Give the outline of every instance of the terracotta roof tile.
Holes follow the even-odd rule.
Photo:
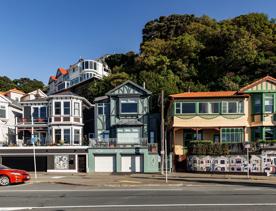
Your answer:
[[[66,69],[62,68],[58,68],[58,70],[62,73],[60,74],[64,75],[68,74],[68,71]]]
[[[21,94],[25,94],[26,93],[22,91],[17,89],[18,88],[14,88],[12,89],[11,89],[5,92],[4,94],[6,94],[10,92],[13,92]]]
[[[176,94],[170,95],[171,98],[208,98],[225,97],[247,97],[248,95],[243,94],[241,95],[236,92],[238,91],[217,91],[211,92],[211,91],[209,92],[187,92]]]
[[[55,80],[53,81],[57,80],[55,76],[50,76],[50,79]]]

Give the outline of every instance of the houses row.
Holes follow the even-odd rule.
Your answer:
[[[151,92],[131,81],[126,81],[108,92],[103,96],[95,98],[92,104],[84,98],[75,94],[68,89],[48,95],[39,90],[26,94],[14,89],[1,95],[0,110],[1,129],[0,134],[0,162],[9,166],[22,167],[28,170],[33,170],[33,147],[36,151],[38,171],[59,172],[158,172],[160,168],[160,155],[162,151],[160,147],[160,114],[154,114],[150,112],[150,105]],[[168,140],[169,170],[243,172],[249,169],[253,172],[262,172],[275,170],[276,160],[276,78],[266,76],[236,91],[192,92],[181,93],[170,95],[167,109],[166,126],[166,139]],[[251,165],[248,164],[247,150],[249,150],[249,158]]]
[[[68,90],[47,96],[40,90],[25,94],[17,90],[10,90],[12,96],[2,92],[0,105],[2,110],[0,110],[1,117],[0,162],[5,165],[15,168],[19,168],[34,171],[33,155],[35,150],[37,164],[36,168],[38,171],[57,172],[158,172],[158,156],[156,124],[157,118],[149,112],[149,100],[151,92],[140,86],[130,81],[127,81],[110,91],[104,96],[96,98],[94,104],[92,104],[84,98],[73,93]],[[13,95],[17,94],[18,101],[16,101]]]

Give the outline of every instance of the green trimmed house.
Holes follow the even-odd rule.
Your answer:
[[[270,76],[266,76],[244,87],[237,91],[188,92],[175,94],[170,96],[169,120],[170,136],[172,144],[172,149],[174,157],[174,166],[175,170],[181,170],[186,169],[188,163],[195,162],[199,162],[193,159],[192,155],[197,156],[227,155],[222,153],[224,151],[228,153],[242,156],[246,153],[245,146],[245,142],[251,142],[251,152],[264,155],[264,159],[276,167],[276,84],[276,79]],[[245,163],[243,167],[239,166],[241,163],[239,158],[237,162],[238,167],[223,167],[224,170],[235,169],[232,171],[240,171],[247,168]],[[211,169],[211,163],[210,159],[200,160],[200,164],[207,166],[206,169]],[[263,172],[267,165],[266,163],[257,168]],[[214,144],[210,148],[202,145]],[[215,151],[213,147],[219,147]],[[270,150],[268,155],[266,151]]]
[[[106,93],[106,95],[95,99],[95,138],[90,139],[90,147],[88,151],[89,157],[89,172],[158,172],[157,132],[155,130],[151,130],[149,126],[151,115],[149,111],[149,101],[151,94],[151,92],[131,81],[126,81],[126,82],[118,86]]]

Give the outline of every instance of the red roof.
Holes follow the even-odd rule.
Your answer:
[[[58,70],[62,73],[60,74],[64,75],[68,74],[68,71],[63,68],[58,68]]]
[[[22,91],[17,89],[18,88],[14,88],[12,89],[11,89],[5,92],[5,94],[7,94],[11,92],[17,93],[20,94],[24,94],[26,93]]]
[[[170,95],[171,98],[209,98],[226,97],[246,97],[249,95],[242,94],[238,94],[237,91],[216,91],[212,92],[187,92],[176,94]]]
[[[55,80],[53,81],[57,80],[55,76],[50,76],[50,79]]]

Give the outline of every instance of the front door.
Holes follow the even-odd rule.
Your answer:
[[[86,172],[86,155],[78,155],[78,172]]]

